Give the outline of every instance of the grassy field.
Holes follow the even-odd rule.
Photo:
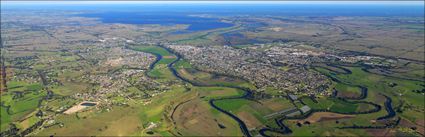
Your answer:
[[[195,135],[210,133],[209,135],[223,132],[230,135],[241,135],[238,129],[237,124],[229,117],[221,113],[217,113],[208,103],[208,100],[225,96],[239,96],[242,92],[238,90],[230,88],[216,87],[190,87],[190,92],[195,92],[203,98],[199,98],[193,99],[187,103],[176,106],[172,105],[171,106],[177,107],[176,112],[169,112],[172,110],[166,109],[158,109],[150,110],[148,114],[143,114],[144,117],[149,117],[148,119],[158,120],[162,119],[160,114],[153,118],[149,113],[155,112],[159,112],[163,111],[167,113],[167,114],[172,113],[174,117],[182,117],[180,118],[175,118],[176,121],[174,121],[176,125],[183,124],[175,127],[193,127],[191,128],[168,129],[174,134]],[[149,72],[148,75],[159,78],[168,80],[172,77],[174,77],[167,67],[167,65],[176,59],[176,57],[162,48],[149,46],[150,47],[136,47],[135,50],[156,54],[164,57],[154,66],[154,69]],[[183,61],[179,61],[174,65],[177,69],[192,68],[189,62]],[[194,111],[199,113],[203,113],[202,117],[190,116],[193,114],[186,114],[186,111]],[[178,101],[185,100],[175,98],[172,104],[179,104]],[[191,107],[187,108],[187,104],[196,104],[195,108]],[[227,128],[221,128],[218,126],[213,126],[219,123],[223,125]],[[169,135],[169,133],[165,132],[157,132],[161,135]],[[191,122],[185,121],[188,117],[192,118]],[[164,102],[159,103],[155,105],[163,106]],[[205,127],[209,130],[203,130],[201,127]],[[167,123],[173,123],[171,120]],[[199,130],[194,130],[193,128],[197,129],[200,128]],[[189,94],[190,93],[186,93],[182,95]],[[170,128],[169,125],[165,127]],[[143,135],[149,135],[148,133]],[[196,132],[197,134],[193,134]]]
[[[364,100],[376,103],[382,106],[384,108],[382,110],[376,113],[356,115],[356,118],[350,119],[349,122],[353,124],[366,126],[371,125],[382,125],[382,124],[370,122],[379,117],[385,116],[387,113],[384,107],[384,103],[386,100],[383,95],[389,96],[392,100],[392,105],[395,110],[398,110],[396,115],[409,120],[409,121],[413,123],[419,120],[423,120],[424,115],[423,110],[424,105],[423,102],[423,94],[413,92],[413,90],[419,90],[423,88],[420,84],[423,82],[407,80],[399,78],[391,77],[369,73],[364,71],[359,67],[345,67],[353,72],[350,74],[340,74],[334,73],[328,70],[320,68],[316,68],[318,71],[335,78],[343,82],[355,85],[360,85],[368,88],[368,97]],[[343,106],[344,103],[341,103],[337,106],[332,105],[331,107],[328,106],[334,103],[320,103],[325,100],[329,101],[333,99],[324,99],[322,100],[318,100],[320,104],[310,105],[316,108],[324,108],[338,110],[357,110],[353,107],[347,106]],[[342,85],[338,82],[334,88],[340,89],[353,90],[356,88],[348,87],[344,84]],[[370,106],[358,104],[357,111],[370,109]],[[315,104],[307,99],[304,102],[308,104]],[[352,105],[351,103],[346,105]]]
[[[335,127],[337,127],[350,125],[350,122],[346,122],[349,120],[347,119],[337,119],[338,123],[335,122],[336,120],[323,121],[311,124],[302,124],[301,126],[297,126],[297,122],[296,120],[292,121],[287,121],[285,124],[289,125],[289,128],[294,132],[290,135],[292,136],[365,136],[367,135],[364,131],[360,130],[349,131],[345,129],[339,129]]]
[[[196,69],[194,69],[192,65],[188,62],[185,60],[179,60],[174,66],[181,76],[188,79],[192,81],[194,81],[207,85],[215,85],[232,86],[247,87],[245,88],[255,89],[255,86],[247,81],[236,78],[220,75],[213,74],[206,72],[200,71]]]
[[[338,92],[337,96],[340,97],[359,97],[361,94],[361,89],[358,87],[347,85],[348,84],[337,83],[335,86],[335,88]]]
[[[286,120],[285,123],[293,132],[290,136],[313,136],[317,135],[324,136],[338,136],[345,135],[362,136],[369,135],[373,131],[361,129],[351,130],[353,129],[339,129],[335,127],[358,125],[365,126],[381,126],[386,125],[380,122],[376,122],[377,118],[387,115],[384,103],[386,99],[383,95],[389,96],[392,100],[392,107],[396,109],[400,109],[403,111],[397,111],[397,116],[407,119],[412,123],[423,120],[424,115],[423,112],[423,95],[411,91],[422,89],[421,82],[414,81],[374,74],[363,71],[360,67],[344,67],[350,70],[353,74],[340,74],[344,70],[329,66],[321,66],[329,69],[319,68],[315,68],[320,72],[343,82],[343,83],[334,82],[333,87],[338,90],[340,95],[337,97],[348,97],[360,95],[360,88],[351,85],[360,85],[368,88],[368,95],[365,101],[372,102],[378,104],[382,107],[381,111],[375,113],[363,114],[356,114],[354,118],[331,119],[309,124],[303,123],[298,124],[300,120]],[[341,113],[352,113],[365,111],[375,109],[372,105],[364,103],[355,103],[343,101],[335,98],[321,97],[315,98],[319,103],[315,103],[309,97],[302,97],[300,100],[313,109],[318,109]],[[279,135],[279,134],[268,132],[269,135]],[[384,129],[376,132],[384,132]],[[275,127],[272,122],[270,126]],[[410,126],[420,126],[414,124]],[[233,107],[229,107],[229,109],[234,109]],[[406,105],[411,107],[406,107]]]
[[[369,109],[367,108],[371,109],[374,107],[373,106],[363,103],[352,103],[343,101],[338,99],[328,98],[323,98],[317,99],[318,103],[314,103],[310,98],[302,98],[302,100],[305,104],[309,106],[313,109],[328,110],[333,112],[346,113],[353,113],[363,111],[365,111]]]
[[[291,135],[296,136],[311,136],[315,135],[330,136],[351,135],[360,136],[369,135],[363,130],[343,130],[335,128],[336,127],[356,125],[366,125],[364,126],[373,125],[383,125],[378,123],[370,122],[381,116],[387,115],[385,109],[383,109],[376,113],[355,115],[355,118],[324,121],[309,124],[301,123],[300,127],[297,124],[297,120],[290,120],[285,122],[293,132]],[[383,80],[392,80],[381,76],[369,74],[356,67],[350,67],[349,69],[354,73],[350,74],[340,74],[321,68],[316,68],[318,71],[349,84],[366,86],[369,90],[368,96],[365,100],[379,104],[382,106],[385,100],[381,94],[390,94],[387,92],[395,92],[393,91],[388,91],[386,85],[382,85]],[[304,97],[300,99],[313,109],[319,109],[342,113],[350,113],[369,110],[374,108],[371,105],[362,103],[349,103],[338,99],[323,97],[317,98],[318,103],[314,103],[310,98]],[[360,89],[356,87],[341,83],[335,83],[334,88],[344,95],[356,95],[360,94]],[[341,71],[336,68],[329,69],[340,73]],[[393,100],[394,106],[397,102]],[[380,86],[376,86],[379,82]],[[401,82],[399,79],[397,82]]]
[[[191,87],[190,91],[187,94],[191,96],[180,100],[181,101],[176,109],[173,119],[175,120],[177,129],[176,131],[182,135],[186,135],[190,136],[197,135],[213,135],[218,136],[222,135],[241,136],[242,134],[237,123],[233,119],[211,107],[209,104],[209,100],[215,98],[219,98],[233,96],[240,96],[242,92],[238,90],[232,88],[218,87]]]
[[[266,124],[268,120],[264,118],[265,115],[292,107],[292,105],[288,100],[280,98],[278,99],[272,99],[258,100],[264,104],[262,105],[256,102],[245,99],[229,99],[216,101],[215,104],[220,107],[238,116],[241,120],[245,122],[249,129],[255,129],[260,127]],[[179,74],[185,78],[190,80],[206,84],[216,85],[233,86],[248,87],[246,88],[256,89],[253,85],[249,83],[244,81],[223,76],[216,76],[212,74],[205,72],[199,71],[193,68],[189,62],[181,60],[176,63],[174,67],[178,70]],[[237,96],[241,96],[243,92],[232,88],[224,88],[211,87],[206,88],[202,88],[204,91],[215,90],[213,93],[206,97],[201,97],[206,101],[212,98],[216,98],[220,96],[226,97]],[[220,115],[221,113],[216,110],[212,110],[213,114]],[[233,95],[229,95],[229,93],[233,93],[235,90],[239,94]]]
[[[244,99],[232,99],[216,101],[216,105],[236,115],[247,124],[248,128],[253,129],[255,129],[252,134],[257,134],[255,131],[259,129],[263,126],[265,125],[272,126],[272,127],[277,125],[273,125],[275,124],[273,119],[266,119],[265,116],[271,114],[275,112],[281,111],[286,109],[295,107],[288,99],[280,98],[273,98],[269,99],[262,99],[258,100],[259,102],[252,101]]]
[[[104,109],[93,108],[86,111],[81,112],[69,115],[58,115],[56,122],[63,123],[63,127],[56,125],[46,129],[36,135],[39,136],[44,136],[55,135],[57,136],[66,135],[89,136],[94,135],[123,136],[134,136],[149,135],[145,132],[141,132],[147,128],[150,122],[156,123],[154,124],[158,125],[151,129],[154,133],[153,135],[171,135],[168,131],[169,126],[164,117],[167,106],[179,96],[184,95],[185,88],[178,86],[173,86],[166,94],[164,93],[147,100],[131,101],[128,106],[115,106],[108,110]]]
[[[20,120],[26,117],[29,117],[31,113],[35,111],[38,107],[39,102],[46,94],[46,92],[42,90],[42,85],[38,83],[30,84],[25,82],[11,81],[8,84],[8,93],[1,93],[1,100],[2,104],[1,109],[1,131],[7,130],[9,123]],[[9,106],[9,110],[5,109]]]

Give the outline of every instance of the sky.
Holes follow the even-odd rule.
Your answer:
[[[424,5],[424,1],[73,1],[69,0],[71,1],[1,1],[1,4],[57,4],[71,4],[69,5],[76,4],[131,4],[337,4],[342,4],[369,5]]]

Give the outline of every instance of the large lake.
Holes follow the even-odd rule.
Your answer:
[[[105,12],[101,13],[80,14],[77,16],[88,17],[98,18],[104,23],[111,23],[134,24],[156,24],[165,25],[186,24],[190,26],[185,30],[192,31],[198,31],[214,29],[228,27],[230,27],[234,25],[229,23],[220,22],[220,20],[216,18],[208,18],[192,16],[187,15],[183,14],[172,14],[150,13],[126,12]]]

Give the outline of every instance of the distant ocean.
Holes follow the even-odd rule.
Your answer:
[[[224,16],[241,15],[257,15],[262,16],[269,15],[292,16],[310,16],[314,17],[323,16],[367,16],[392,17],[396,16],[401,17],[424,17],[424,5],[399,5],[373,4],[369,5],[327,4],[246,4],[102,4],[98,5],[90,4],[71,4],[73,5],[61,4],[33,5],[28,4],[20,5],[13,5],[2,4],[2,12],[9,10],[37,10],[41,9],[45,11],[51,10],[54,11],[60,10],[79,11],[85,11],[85,14],[79,14],[75,16],[91,17],[98,18],[105,23],[143,24],[160,24],[164,25],[183,24],[190,24],[188,31],[195,31],[229,27],[233,25],[228,23],[221,22],[217,19],[213,18],[206,18],[189,16],[195,14],[207,14]]]
[[[50,9],[55,10],[78,10],[102,12],[118,11],[123,12],[164,13],[201,13],[210,14],[229,15],[242,14],[265,15],[275,15],[298,16],[395,16],[424,17],[424,5],[381,5],[377,4],[369,5],[348,5],[340,4],[336,5],[330,4],[260,4],[257,5],[253,4],[102,4],[98,5],[90,4],[75,4],[71,5],[61,4],[53,5],[55,4],[43,5],[12,5],[2,4],[2,10],[21,9],[41,9],[46,10]]]

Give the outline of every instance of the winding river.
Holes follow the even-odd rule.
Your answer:
[[[235,115],[219,107],[214,103],[217,101],[231,99],[246,99],[250,96],[252,95],[253,91],[247,88],[240,87],[236,86],[232,86],[217,84],[212,85],[195,82],[189,80],[181,76],[178,72],[174,66],[174,64],[180,60],[181,56],[180,55],[161,45],[157,45],[160,47],[175,55],[177,59],[167,65],[167,66],[171,72],[172,72],[175,77],[194,86],[201,87],[223,87],[239,89],[239,90],[244,91],[244,94],[241,96],[223,97],[225,98],[213,99],[209,100],[209,104],[215,109],[227,115],[233,119],[238,123],[241,130],[244,136],[251,137],[251,135],[245,123],[239,118]],[[157,57],[161,55],[156,54]],[[155,61],[156,64],[159,61]]]
[[[166,65],[175,77],[194,86],[201,87],[221,87],[234,88],[245,92],[242,96],[238,96],[226,97],[214,99],[209,100],[210,106],[219,111],[227,115],[233,119],[238,123],[241,130],[244,136],[251,137],[251,135],[245,123],[239,118],[235,115],[219,107],[215,103],[216,101],[234,99],[249,99],[253,92],[251,89],[237,86],[224,85],[220,84],[207,84],[199,82],[192,81],[185,78],[180,75],[174,66],[175,63],[181,60],[181,56],[168,48],[159,44],[158,46],[175,55],[176,59],[172,62]],[[362,112],[355,112],[349,114],[364,114],[373,113],[377,112],[381,110],[381,106],[372,102],[360,101],[358,100],[366,99],[368,90],[366,87],[358,85],[354,85],[347,83],[343,82],[336,78],[328,75],[328,77],[334,81],[358,87],[361,89],[361,94],[359,97],[347,98],[341,98],[345,101],[351,103],[366,103],[374,106],[375,108],[371,110]],[[259,133],[263,136],[269,136],[264,133],[268,131],[270,132],[274,132],[282,134],[288,134],[293,132],[286,126],[282,123],[286,119],[294,119],[290,118],[283,117],[283,118],[274,119],[279,128],[271,128],[267,127],[260,129]],[[379,118],[380,120],[390,118],[395,116],[395,113],[391,105],[391,100],[388,96],[385,105],[386,109],[389,114],[385,116]],[[324,67],[321,68],[327,69],[338,74],[349,74],[353,73],[349,70],[340,66],[330,65],[331,66],[342,70],[344,72],[337,72]],[[152,53],[156,56],[156,60],[149,66],[150,70],[154,69],[155,65],[162,59],[162,56],[158,54]],[[323,111],[329,111],[327,110],[312,110],[309,114],[296,119],[300,119],[307,117],[313,113]],[[349,101],[345,99],[355,100],[357,101]]]

